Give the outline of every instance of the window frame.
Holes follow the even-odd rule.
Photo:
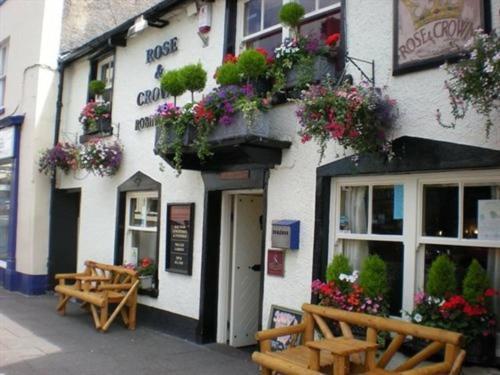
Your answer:
[[[3,81],[3,85],[1,89],[2,91],[0,94],[0,116],[5,112],[5,99],[7,80],[7,73],[8,61],[7,63],[8,57],[9,45],[8,39],[0,42],[0,51],[4,51],[0,55],[0,67],[3,69],[0,73],[0,81]]]

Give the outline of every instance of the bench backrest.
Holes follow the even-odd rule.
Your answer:
[[[86,268],[84,272],[90,276],[106,276],[110,277],[110,281],[114,284],[121,283],[133,282],[138,279],[138,275],[136,271],[131,269],[126,268],[122,266],[118,266],[114,265],[99,263],[94,261],[89,260],[85,262]]]

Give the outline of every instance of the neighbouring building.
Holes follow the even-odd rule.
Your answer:
[[[355,159],[334,142],[330,142],[320,166],[316,145],[301,142],[295,103],[276,104],[266,115],[272,135],[264,136],[232,135],[213,144],[213,157],[203,164],[186,154],[180,177],[168,163],[173,160],[154,154],[155,128],[151,116],[166,99],[159,87],[159,72],[199,61],[210,75],[205,94],[217,85],[212,76],[226,53],[239,53],[249,46],[271,50],[290,34],[276,19],[282,1],[255,0],[243,1],[218,0],[208,3],[167,0],[61,56],[62,104],[59,108],[58,141],[119,140],[123,146],[123,159],[118,173],[104,179],[87,172],[58,173],[51,214],[49,282],[55,272],[79,270],[86,258],[119,265],[149,257],[157,266],[152,287],[141,291],[139,324],[150,322],[163,329],[200,342],[218,342],[238,346],[253,344],[253,332],[267,325],[272,304],[297,309],[311,298],[311,280],[323,277],[328,263],[335,253],[344,252],[357,268],[366,255],[376,253],[386,261],[391,275],[391,315],[401,316],[401,310],[412,310],[414,293],[423,288],[426,269],[437,255],[446,251],[457,263],[460,275],[474,257],[487,269],[495,287],[500,288],[500,239],[485,239],[478,234],[478,200],[500,201],[500,120],[497,116],[488,138],[483,131],[483,118],[471,113],[452,130],[440,126],[435,119],[439,107],[446,121],[449,110],[448,95],[442,87],[447,75],[432,58],[435,49],[420,49],[425,43],[419,33],[408,34],[410,24],[428,25],[433,22],[436,41],[452,38],[463,14],[456,10],[440,18],[422,18],[412,1],[326,0],[301,1],[307,10],[300,32],[314,32],[323,37],[339,31],[342,36],[342,48],[349,58],[338,62],[337,68],[351,74],[354,80],[368,79],[388,88],[388,94],[398,102],[399,114],[393,136],[395,156],[389,162],[362,155]],[[111,126],[99,135],[84,134],[78,120],[83,106],[93,96],[88,90],[89,80],[105,80],[105,99],[111,101]],[[500,26],[500,1],[469,2],[465,17],[487,28]],[[276,237],[299,228],[293,243],[280,253],[270,251],[280,244]],[[394,3],[407,3],[412,12],[396,14]],[[176,99],[183,105],[191,99],[188,94]],[[270,270],[269,263],[283,266]],[[398,33],[401,43],[392,36]]]

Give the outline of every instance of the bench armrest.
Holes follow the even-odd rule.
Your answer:
[[[79,275],[75,277],[76,280],[85,281],[110,281],[110,278],[106,276],[95,276],[83,275]]]
[[[132,288],[133,284],[129,283],[125,284],[102,284],[98,286],[98,290],[128,290]]]
[[[271,329],[260,331],[256,333],[255,338],[259,341],[272,339],[288,335],[302,333],[304,332],[306,327],[305,323],[301,323],[299,324],[287,327],[283,327]]]
[[[77,277],[86,276],[86,274],[84,273],[59,273],[61,274],[57,274],[54,276],[56,280],[63,279],[76,279]]]

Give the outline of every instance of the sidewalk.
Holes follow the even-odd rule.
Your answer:
[[[61,317],[54,311],[58,299],[54,296],[44,296],[30,297],[8,292],[0,286],[0,375],[87,375],[186,374],[258,374],[258,369],[250,360],[250,354],[222,345],[211,344],[202,346],[155,331],[140,325],[140,316],[136,331],[129,331],[120,324],[113,324],[107,333],[99,333],[94,329],[91,317],[74,304],[68,304],[67,316]]]

